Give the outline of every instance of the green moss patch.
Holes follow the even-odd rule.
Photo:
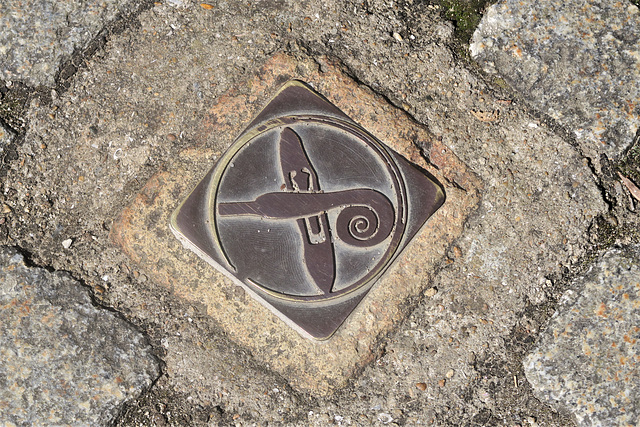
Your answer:
[[[440,0],[439,2],[442,8],[445,17],[450,20],[455,24],[455,31],[456,37],[461,43],[468,44],[475,30],[478,25],[487,6],[495,2],[495,0]]]

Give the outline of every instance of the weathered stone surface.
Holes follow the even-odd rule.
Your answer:
[[[541,398],[574,413],[580,425],[637,425],[640,420],[640,318],[640,246],[609,250],[586,275],[575,282],[575,287],[564,295],[562,303],[537,347],[524,361],[527,378]]]
[[[222,418],[221,424],[351,424],[372,425],[383,420],[408,425],[431,422],[440,425],[527,425],[532,418],[541,425],[571,425],[568,421],[534,398],[522,375],[521,352],[537,334],[548,303],[558,292],[555,279],[581,261],[589,236],[589,226],[606,208],[587,163],[570,143],[530,115],[522,103],[478,77],[446,47],[451,28],[427,2],[345,2],[334,0],[289,2],[275,1],[247,2],[215,2],[209,10],[192,1],[190,8],[174,7],[175,2],[159,2],[138,17],[141,25],[111,37],[104,53],[91,59],[65,92],[48,104],[33,102],[28,113],[29,127],[4,180],[2,191],[13,210],[4,223],[11,239],[31,252],[36,262],[72,272],[94,288],[101,301],[143,321],[150,335],[164,350],[166,378],[152,389],[156,400],[146,407],[189,414],[197,407]],[[107,240],[112,221],[155,173],[204,174],[224,149],[221,141],[224,124],[205,120],[230,87],[239,95],[252,92],[246,83],[273,52],[283,50],[292,56],[313,57],[322,76],[324,55],[336,59],[344,73],[354,77],[363,91],[381,94],[427,127],[436,138],[413,141],[428,163],[441,168],[442,154],[453,153],[484,182],[479,209],[466,223],[462,237],[448,249],[434,276],[406,269],[404,279],[413,288],[429,289],[425,299],[412,299],[395,314],[408,319],[370,351],[376,358],[334,397],[313,399],[288,387],[289,371],[301,370],[299,356],[284,375],[268,359],[268,352],[279,353],[280,361],[296,355],[270,339],[271,330],[250,337],[268,344],[255,350],[236,343],[197,296],[200,287],[175,292],[165,277],[152,276],[149,271],[166,267],[160,246],[145,260],[152,268],[141,268]],[[254,309],[249,298],[229,289],[214,302],[246,313]],[[178,258],[188,262],[190,256],[168,232],[164,237]],[[183,194],[179,191],[165,195],[150,191],[141,195],[140,200],[164,197],[177,202]],[[240,132],[247,112],[230,108],[221,112],[234,116]],[[209,266],[201,262],[195,275],[205,271]],[[68,250],[60,243],[74,239]],[[157,425],[148,419],[137,425]],[[251,99],[257,109],[265,104]],[[173,400],[172,387],[181,397]]]
[[[640,13],[637,7],[626,1],[579,0],[542,2],[511,0],[503,0],[488,9],[473,37],[471,48],[472,55],[487,72],[499,74],[536,109],[556,120],[573,133],[585,152],[594,158],[601,152],[614,157],[630,145],[640,124],[640,23]]]
[[[54,85],[54,77],[61,62],[70,56],[76,48],[81,48],[97,34],[107,21],[111,20],[120,12],[124,10],[131,1],[123,0],[109,0],[100,2],[75,0],[54,1],[50,0],[22,0],[18,1],[4,2],[0,7],[0,78],[10,81],[17,80],[33,85]]]
[[[103,425],[112,420],[122,402],[137,395],[158,376],[158,366],[143,335],[126,322],[109,311],[99,309],[92,305],[86,289],[66,275],[25,266],[23,257],[11,248],[0,247],[0,378],[0,420],[11,425]]]

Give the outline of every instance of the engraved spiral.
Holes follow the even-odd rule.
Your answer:
[[[338,216],[336,223],[336,230],[340,239],[350,245],[362,247],[366,247],[375,245],[383,241],[389,235],[390,229],[386,230],[387,227],[381,227],[380,219],[373,210],[365,206],[350,206],[343,209]]]

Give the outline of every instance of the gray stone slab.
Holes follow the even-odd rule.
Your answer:
[[[637,425],[640,421],[640,329],[640,246],[609,250],[586,275],[575,282],[575,288],[564,295],[561,304],[535,350],[524,361],[526,375],[539,397],[572,412],[580,425]]]
[[[4,2],[0,6],[0,78],[10,81],[18,80],[30,85],[54,85],[54,77],[62,60],[70,56],[76,48],[81,48],[94,37],[106,23],[116,17],[119,12],[124,10],[131,1],[116,0],[94,1],[70,0],[61,1],[49,0],[24,0]]]
[[[124,401],[138,394],[158,376],[158,365],[143,335],[126,322],[107,310],[99,309],[92,305],[85,288],[65,274],[48,272],[43,269],[26,267],[23,258],[13,248],[0,247],[0,361],[0,420],[11,425],[103,425],[111,421]]]
[[[593,157],[601,153],[614,157],[620,154],[632,141],[640,122],[640,11],[628,1],[582,0],[557,0],[541,2],[530,0],[502,0],[488,9],[473,37],[471,45],[471,54],[487,72],[499,74],[536,109],[556,120],[574,134],[586,153]]]

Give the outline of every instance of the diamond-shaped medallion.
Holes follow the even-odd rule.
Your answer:
[[[224,273],[287,323],[306,336],[321,340],[329,338],[340,326],[428,219],[444,202],[444,191],[432,176],[413,165],[379,141],[332,104],[301,81],[293,80],[285,84],[250,124],[174,213],[171,219],[171,229],[184,245]]]

